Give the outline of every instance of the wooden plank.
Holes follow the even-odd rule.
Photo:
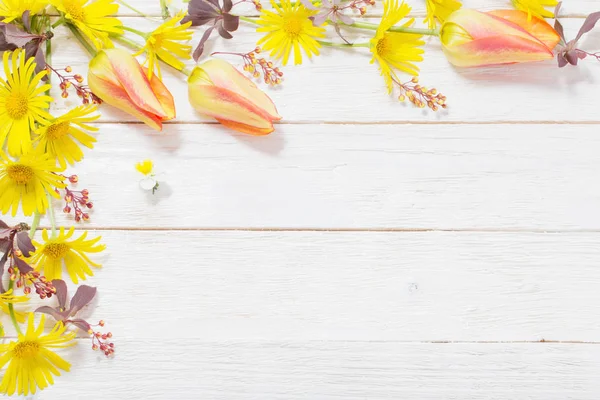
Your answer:
[[[285,123],[352,122],[414,122],[423,123],[524,121],[577,122],[600,122],[596,106],[596,94],[600,89],[600,81],[590,79],[600,71],[600,63],[586,59],[579,67],[557,68],[555,60],[540,63],[475,69],[455,69],[447,62],[436,39],[431,38],[426,48],[425,61],[421,63],[421,83],[428,87],[435,87],[448,98],[449,109],[436,112],[419,109],[399,102],[394,96],[388,96],[377,66],[369,64],[370,54],[365,48],[351,53],[345,49],[324,48],[321,56],[299,67],[289,66],[284,68],[285,81],[280,88],[266,89],[275,102]],[[86,75],[89,56],[65,30],[58,29],[57,34],[59,39],[53,53],[53,63],[57,68],[70,64],[76,72]],[[212,120],[201,117],[192,108],[187,99],[187,86],[183,75],[163,67],[165,82],[176,98],[177,116],[176,123],[195,123]],[[252,26],[243,25],[233,40],[217,39],[207,47],[206,55],[213,51],[246,52],[252,50],[260,37]],[[108,106],[103,106],[103,121],[136,121],[133,117],[127,115]],[[78,103],[76,95],[64,101],[57,90],[52,93],[58,101],[53,111],[62,112]],[[582,23],[582,19],[565,19],[564,24],[567,35],[573,35]],[[141,30],[149,30],[156,25],[139,18],[123,20]],[[362,36],[350,37],[357,42],[368,42],[373,31],[361,31]],[[598,43],[588,39],[584,47],[589,50],[598,49]],[[229,57],[232,62],[239,63],[240,57]],[[196,43],[202,31],[197,31]]]
[[[600,346],[564,344],[451,344],[364,342],[254,342],[202,342],[181,332],[179,337],[168,337],[158,340],[149,340],[142,336],[120,342],[116,359],[102,360],[90,350],[77,348],[67,350],[73,357],[73,370],[40,395],[45,399],[79,398],[83,392],[92,397],[101,392],[103,398],[184,399],[317,399],[321,400],[348,399],[461,399],[596,400],[600,387],[597,372],[600,367]]]
[[[444,232],[261,232],[103,231],[103,241],[108,247],[101,270],[85,283],[99,287],[98,302],[83,314],[93,322],[103,319],[116,338],[161,339],[168,337],[189,338],[194,341],[306,341],[311,340],[388,341],[597,341],[600,334],[599,303],[600,234],[467,233]]]
[[[216,125],[169,125],[161,135],[141,125],[102,124],[96,147],[78,167],[68,170],[80,175],[79,189],[89,188],[94,205],[90,227],[282,228],[417,229],[520,229],[565,230],[600,229],[600,188],[592,183],[600,166],[597,151],[600,145],[596,126],[532,125],[281,125],[275,133],[267,137],[236,135]],[[152,157],[162,185],[156,195],[141,190],[138,184],[141,177],[134,169],[134,163]],[[72,225],[72,217],[58,213],[59,224]],[[8,218],[12,223],[20,222],[24,218]]]
[[[570,16],[579,16],[584,15],[600,10],[596,0],[572,0],[565,1],[561,9],[561,15]],[[510,0],[462,0],[463,7],[468,8],[475,8],[480,10],[511,9],[512,7]],[[149,15],[160,16],[161,14],[160,4],[158,0],[149,2],[146,0],[131,0],[126,2],[141,11]],[[425,14],[425,2],[422,0],[412,0],[406,2],[411,6],[413,10],[412,14],[420,16]],[[257,13],[251,4],[242,3],[234,8],[234,12],[240,14]],[[175,0],[171,2],[170,9],[174,12],[187,9],[187,5],[182,0]],[[381,15],[383,7],[383,1],[377,0],[377,4],[375,8],[370,9],[369,15]],[[121,5],[119,15],[133,16],[138,14]],[[264,8],[271,8],[269,0],[261,0],[262,4]]]

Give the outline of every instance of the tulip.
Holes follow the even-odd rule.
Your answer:
[[[265,135],[274,131],[273,122],[281,119],[272,100],[250,80],[227,62],[219,59],[212,59],[194,68],[188,80],[188,92],[190,103],[198,112],[212,117],[225,126],[237,131],[254,135]]]
[[[556,31],[544,20],[530,15],[526,12],[517,10],[501,10],[484,12],[468,9],[460,9],[450,15],[440,29],[440,38],[445,55],[454,66],[466,67],[539,61],[553,58],[553,49],[559,43],[560,38]]]
[[[175,107],[172,95],[156,75],[149,79],[147,77],[147,68],[142,67],[132,55],[123,49],[106,49],[99,52],[89,63],[88,84],[93,93],[107,103],[128,113],[157,130],[162,130],[162,122],[175,118]]]

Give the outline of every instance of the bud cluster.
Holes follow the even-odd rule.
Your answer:
[[[108,357],[114,354],[114,344],[108,340],[112,338],[112,332],[103,333],[97,332],[90,328],[88,332],[92,338],[92,350],[96,351],[99,350],[101,351]],[[100,320],[98,324],[101,328],[105,324],[103,320]]]
[[[257,55],[262,52],[259,46],[247,53],[240,53],[218,52],[213,53],[210,55],[221,54],[227,54],[241,56],[244,62],[243,70],[249,73],[255,78],[260,78],[262,76],[266,84],[275,86],[282,82],[283,72],[270,61],[264,58],[258,58]]]
[[[64,199],[65,203],[63,210],[64,214],[70,214],[73,210],[76,222],[87,221],[90,219],[90,214],[85,211],[93,208],[93,203],[90,201],[89,192],[86,188],[80,191],[71,190],[66,186]],[[75,184],[79,181],[77,175],[72,175],[67,178],[71,184]]]
[[[19,273],[18,268],[9,267],[8,272],[10,275],[10,280],[14,281],[17,288],[23,288],[24,294],[29,295],[32,291],[32,286],[35,290],[35,293],[42,299],[51,298],[56,293],[56,289],[53,285],[51,281],[49,281],[37,271],[32,271],[24,273],[23,272]]]
[[[66,99],[69,95],[68,89],[73,88],[76,92],[77,96],[81,98],[83,104],[99,104],[102,102],[100,98],[93,93],[87,85],[83,85],[83,78],[80,74],[66,75],[72,73],[72,69],[69,65],[63,69],[55,69],[47,63],[46,66],[47,71],[52,72],[57,75],[60,81],[59,86],[61,90],[61,97]]]
[[[411,81],[404,83],[402,83],[395,81],[399,86],[401,90],[401,93],[398,99],[403,102],[407,99],[414,105],[420,108],[424,108],[426,106],[432,110],[437,111],[441,108],[447,108],[446,97],[440,93],[439,94],[435,88],[428,88],[418,84],[419,81],[417,77],[413,77]]]

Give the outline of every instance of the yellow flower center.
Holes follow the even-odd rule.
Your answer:
[[[70,126],[70,121],[63,121],[63,122],[52,124],[46,128],[46,133],[48,140],[54,140],[59,139],[63,137],[68,134]]]
[[[291,17],[284,20],[284,24],[283,29],[286,34],[290,37],[296,39],[303,31],[303,20],[299,18],[295,17]]]
[[[35,357],[39,351],[41,346],[38,342],[30,341],[24,341],[16,344],[13,350],[14,357],[22,359]]]
[[[383,58],[389,53],[389,51],[392,47],[388,36],[386,32],[383,37],[377,43],[376,47],[376,51],[379,56]]]
[[[10,179],[12,179],[15,183],[19,184],[24,185],[28,183],[32,180],[35,175],[34,170],[30,167],[25,165],[19,164],[12,164],[7,167],[6,171]]]
[[[43,252],[44,255],[51,258],[58,259],[62,258],[66,255],[69,250],[69,246],[64,243],[50,243],[45,245]]]
[[[21,119],[27,115],[29,107],[28,106],[28,98],[25,94],[18,91],[14,91],[7,97],[5,105],[8,116],[13,120],[17,120]]]
[[[70,18],[74,20],[81,21],[85,21],[86,17],[85,11],[82,5],[83,2],[77,1],[62,1],[65,8],[66,13],[69,14]]]

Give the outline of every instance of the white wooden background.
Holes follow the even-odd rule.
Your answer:
[[[166,72],[166,81],[176,98],[179,117],[158,133],[105,106],[96,148],[76,170],[96,205],[88,228],[98,230],[108,247],[103,268],[88,282],[99,287],[98,304],[86,311],[95,319],[105,319],[118,347],[115,359],[107,360],[90,349],[89,339],[81,339],[79,348],[67,351],[74,370],[34,398],[45,399],[502,399],[598,399],[600,395],[600,191],[597,173],[600,167],[600,63],[589,60],[577,68],[556,69],[555,62],[461,71],[448,65],[435,39],[428,42],[421,82],[446,94],[450,108],[439,114],[404,106],[385,94],[384,84],[368,53],[326,49],[314,62],[285,68],[285,85],[269,92],[284,118],[273,135],[258,138],[233,133],[195,114],[187,102],[187,88],[182,77]],[[55,47],[53,63],[84,74],[89,59],[67,32]],[[154,197],[140,190],[133,163],[151,157],[162,174],[160,191]],[[566,0],[563,8],[567,35],[574,35],[586,14],[600,9],[598,0]],[[259,37],[251,26],[242,26],[234,41],[215,40],[209,50],[249,51]],[[510,0],[464,0],[466,6],[487,9],[510,7]],[[143,29],[157,25],[122,9],[124,23]],[[128,0],[149,14],[159,16],[158,1]],[[600,50],[599,28],[584,40],[585,49]],[[423,16],[424,0],[412,0],[416,16]],[[53,106],[57,112],[75,103],[61,101]],[[60,223],[73,223],[60,215]]]

